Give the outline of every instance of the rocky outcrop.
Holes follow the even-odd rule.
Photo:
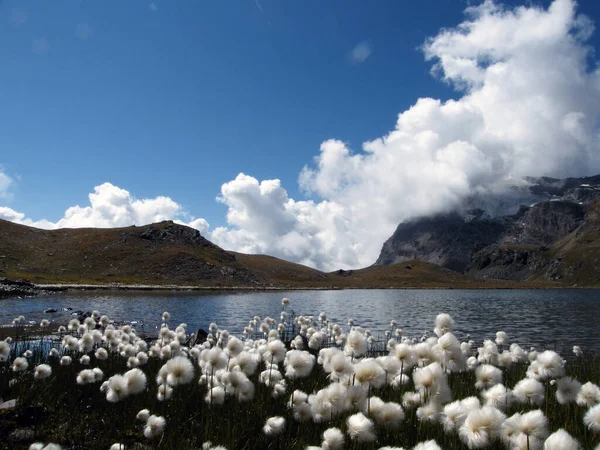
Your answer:
[[[481,219],[478,214],[472,220],[467,220],[457,213],[417,219],[400,224],[393,235],[384,243],[381,254],[374,265],[389,265],[405,261],[417,259],[436,264],[457,271],[464,271],[471,261],[472,255],[483,248],[501,240],[510,224],[508,221],[495,219]]]
[[[12,297],[19,296],[26,296],[37,295],[41,293],[42,291],[34,285],[26,281],[20,280],[11,280],[4,278],[0,278],[0,298]]]
[[[565,277],[564,272],[571,273],[578,270],[576,262],[564,267],[562,260],[549,253],[551,247],[573,233],[585,228],[585,224],[591,220],[590,207],[600,195],[600,175],[596,177],[560,179],[546,178],[528,179],[527,193],[514,198],[535,198],[538,202],[532,205],[521,205],[515,214],[492,218],[484,211],[478,210],[419,218],[400,224],[394,233],[384,244],[375,265],[389,265],[413,259],[423,260],[454,270],[480,277],[522,281],[538,275],[547,280],[556,280]]]

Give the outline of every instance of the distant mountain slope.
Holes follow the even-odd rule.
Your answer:
[[[77,229],[41,230],[0,220],[0,276],[11,278],[19,277],[38,282],[73,282],[94,283],[118,281],[128,283],[160,283],[223,285],[243,285],[262,284],[263,280],[238,263],[233,255],[208,241],[196,230],[169,222],[163,222],[145,226],[108,229],[83,228]]]
[[[214,287],[285,288],[304,288],[451,287],[494,287],[496,282],[482,282],[431,264],[417,261],[390,267],[374,267],[358,270],[327,273],[266,255],[248,255],[226,251],[208,241],[197,230],[168,221],[144,226],[109,229],[75,229],[41,230],[0,220],[0,278],[29,280],[35,283],[103,284],[190,285]]]
[[[515,214],[499,217],[490,217],[482,210],[471,211],[467,214],[454,213],[417,219],[400,224],[394,233],[384,244],[375,265],[387,265],[415,259],[431,262],[478,278],[523,281],[557,281],[582,285],[599,284],[600,265],[591,265],[589,258],[595,258],[598,238],[596,219],[600,189],[600,176],[581,178],[571,178],[562,180],[550,178],[529,179],[530,184],[519,198],[530,198],[538,201],[532,206],[522,205]]]
[[[600,197],[598,197],[588,206],[583,223],[572,232],[554,242],[551,246],[537,245],[523,245],[505,244],[489,246],[474,255],[472,262],[468,269],[467,273],[480,278],[514,280],[545,281],[549,280],[556,281],[568,286],[600,286]]]

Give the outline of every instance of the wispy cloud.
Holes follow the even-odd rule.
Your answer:
[[[43,38],[38,38],[40,39],[34,39],[32,45],[32,49],[34,53],[36,53],[40,54],[45,53],[49,50],[50,46],[50,45],[47,39]]]
[[[2,168],[0,166],[0,199],[8,199],[12,196],[11,195],[9,191],[10,188],[13,183],[13,179],[12,178],[1,171]]]
[[[351,62],[358,64],[364,63],[367,60],[371,53],[371,48],[367,42],[361,42],[354,47],[351,51],[349,55]]]
[[[12,8],[11,13],[11,21],[14,25],[19,26],[23,25],[27,20],[27,11],[21,8]]]
[[[89,24],[85,23],[80,23],[76,28],[75,34],[78,39],[82,40],[86,40],[90,38],[93,34],[93,30],[91,26]]]

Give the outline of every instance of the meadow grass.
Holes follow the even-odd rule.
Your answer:
[[[239,339],[213,325],[207,341],[192,343],[184,323],[171,330],[172,319],[166,314],[159,336],[141,338],[130,325],[116,326],[98,314],[81,324],[73,322],[61,333],[27,336],[20,320],[15,321],[13,338],[0,344],[0,398],[17,400],[16,408],[0,411],[0,440],[9,448],[30,448],[31,443],[55,443],[64,448],[111,448],[115,442],[126,448],[194,449],[199,448],[254,449],[304,449],[310,446],[326,449],[377,449],[388,446],[410,449],[422,443],[421,449],[542,449],[548,435],[563,428],[586,450],[600,446],[600,424],[585,424],[584,417],[600,400],[600,369],[596,356],[587,353],[558,356],[554,351],[528,351],[504,341],[503,334],[482,343],[460,342],[452,335],[453,320],[446,315],[437,316],[433,334],[416,339],[403,336],[395,323],[390,323],[389,340],[377,340],[363,328],[330,323],[322,313],[319,317],[285,314],[278,319],[252,317]],[[523,402],[512,392],[523,379],[536,380],[538,398]],[[532,432],[518,415],[537,410],[548,423],[535,422]],[[34,440],[16,442],[7,440],[19,428],[33,429]],[[340,430],[345,440],[323,439],[323,432],[334,427]],[[472,397],[477,399],[454,404],[460,411],[453,426],[450,403]],[[282,417],[285,425],[264,428],[269,418]],[[118,374],[126,374],[123,393],[118,386]],[[95,368],[101,371],[86,379],[81,372]],[[155,418],[135,418],[145,408]],[[564,389],[568,376],[581,382]],[[52,374],[43,379],[45,367],[36,368],[47,363]],[[495,417],[480,425],[484,414]],[[562,388],[564,394],[559,404],[556,393]],[[212,385],[215,395],[206,397]],[[161,388],[168,398],[158,397]]]

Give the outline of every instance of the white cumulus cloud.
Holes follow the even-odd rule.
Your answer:
[[[567,176],[591,174],[600,170],[598,119],[600,115],[600,78],[595,63],[589,68],[592,51],[586,43],[594,28],[589,19],[576,13],[576,3],[571,0],[555,0],[547,9],[531,6],[509,9],[488,0],[479,6],[467,8],[464,21],[455,28],[443,30],[426,41],[423,47],[425,58],[433,63],[432,73],[463,94],[461,98],[444,102],[431,98],[420,98],[407,110],[399,114],[395,129],[383,137],[364,143],[360,151],[353,151],[341,141],[331,140],[323,143],[313,165],[305,167],[299,178],[300,186],[319,201],[296,201],[288,197],[278,180],[261,181],[242,175],[223,186],[221,200],[229,207],[228,218],[229,227],[216,229],[211,237],[225,248],[272,254],[325,269],[366,266],[374,263],[382,245],[400,222],[414,217],[452,210],[474,194],[494,193],[525,176]]]
[[[72,206],[67,209],[63,218],[56,222],[45,220],[36,221],[28,218],[22,213],[7,207],[0,207],[0,218],[22,224],[47,229],[93,227],[103,228],[114,227],[124,227],[134,225],[141,225],[168,220],[173,220],[178,223],[196,228],[205,234],[209,227],[207,221],[201,218],[190,218],[182,206],[169,197],[161,196],[149,199],[136,199],[126,190],[106,182],[94,188],[94,192],[89,194],[89,206]]]

